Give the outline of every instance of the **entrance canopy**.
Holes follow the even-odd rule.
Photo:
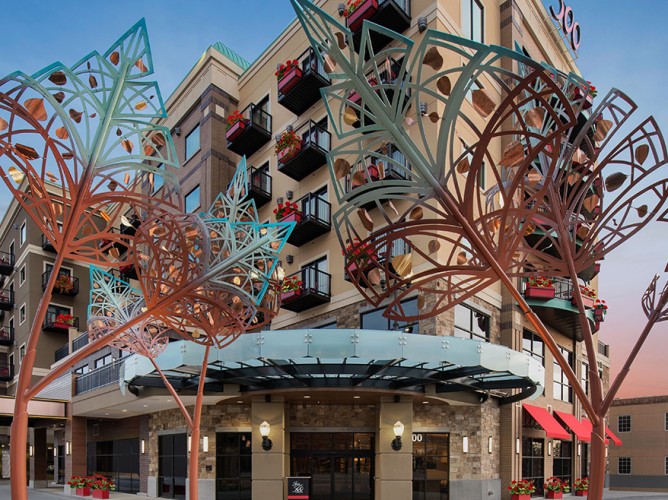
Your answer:
[[[226,384],[237,385],[245,392],[291,389],[344,388],[398,390],[424,393],[427,385],[434,386],[436,394],[470,392],[497,395],[504,403],[541,395],[544,380],[544,367],[529,355],[498,345],[461,338],[423,335],[392,331],[344,329],[311,329],[270,331],[242,335],[235,342],[221,350],[211,350],[206,378],[206,391],[223,391]],[[176,389],[194,389],[198,384],[204,347],[193,342],[179,341],[172,344],[155,360]],[[159,387],[164,385],[149,360],[136,354],[126,359],[120,378],[121,385]]]

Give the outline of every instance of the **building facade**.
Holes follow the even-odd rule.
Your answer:
[[[543,481],[552,475],[571,480],[588,474],[588,436],[580,429],[585,417],[562,370],[504,289],[497,284],[435,318],[408,323],[388,320],[366,303],[344,274],[344,260],[331,220],[338,206],[326,165],[328,151],[336,144],[319,91],[330,82],[318,63],[299,24],[295,21],[251,64],[219,42],[209,48],[166,102],[169,117],[160,123],[170,128],[182,166],[178,171],[187,210],[196,211],[209,206],[219,192],[224,191],[243,155],[249,164],[250,194],[255,200],[262,220],[271,221],[278,202],[292,201],[302,214],[280,259],[287,276],[297,276],[304,284],[300,293],[286,298],[269,331],[251,333],[212,357],[207,377],[200,452],[200,495],[205,499],[283,498],[289,476],[308,476],[311,499],[444,499],[509,498],[505,487],[512,479],[529,478],[542,490]],[[121,491],[138,492],[154,497],[184,498],[187,490],[188,434],[182,416],[150,366],[136,356],[125,358],[109,347],[75,367],[74,373],[46,390],[42,397],[68,401],[66,418],[54,425],[33,424],[33,449],[54,451],[53,480],[97,472],[113,476]],[[544,6],[539,0],[511,0],[501,3],[490,0],[379,0],[376,21],[418,41],[422,35],[417,22],[423,19],[428,28],[522,51],[563,71],[577,71]],[[562,279],[552,300],[528,299],[555,337],[570,365],[586,385],[587,367],[575,308],[571,304],[573,283]],[[0,250],[16,254],[16,264],[6,283],[18,282],[21,266],[34,253],[34,263],[26,268],[31,280],[48,270],[49,251],[41,247],[36,229],[26,222],[31,251],[10,245],[22,212],[14,205],[2,224]],[[193,404],[198,347],[175,341],[158,360],[173,380],[186,404]],[[69,338],[45,333],[42,367],[47,368],[85,341],[72,331]],[[5,314],[16,330],[15,344],[7,346],[6,363],[18,370],[20,346],[28,327],[16,323],[20,308]],[[280,159],[275,152],[276,136],[292,129],[300,139],[300,152]],[[84,330],[88,280],[81,277],[79,295],[68,302]],[[16,305],[26,302],[26,318],[39,299],[39,282],[17,293]],[[290,82],[276,80],[276,66],[296,58],[301,73]],[[609,367],[608,347],[599,341],[600,370],[607,388]],[[259,427],[266,422],[270,427],[271,449],[264,447]],[[37,482],[48,479],[33,458],[30,477]],[[237,110],[248,121],[227,130],[228,119]],[[317,4],[337,18],[338,2],[327,0]],[[402,445],[398,450],[394,432],[397,422],[403,425]],[[492,144],[491,154],[501,157],[505,143]],[[87,275],[87,268],[72,263],[74,276]],[[417,296],[405,301],[405,310],[417,310]],[[398,163],[407,161],[389,146],[390,156]],[[457,130],[464,148],[470,130]],[[596,288],[595,272],[582,279]],[[482,80],[494,99],[493,84]],[[11,394],[13,375],[8,379],[7,394]],[[397,248],[397,254],[409,253],[411,248]]]

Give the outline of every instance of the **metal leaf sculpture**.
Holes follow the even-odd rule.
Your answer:
[[[655,275],[652,281],[644,293],[642,299],[642,308],[648,320],[654,319],[655,322],[660,322],[668,320],[668,308],[665,307],[668,305],[668,282],[665,283],[662,291],[658,293],[657,286],[659,279],[659,275]]]
[[[562,136],[576,124],[579,101],[567,92],[546,68],[514,51],[499,47],[491,47],[429,29],[419,44],[382,27],[367,23],[363,26],[359,55],[353,50],[351,32],[307,0],[291,0],[299,18],[334,83],[323,91],[333,128],[340,141],[329,155],[330,171],[341,208],[334,216],[338,234],[347,255],[346,270],[362,294],[374,305],[389,304],[384,314],[391,318],[412,320],[436,315],[496,282],[499,270],[522,268],[524,259],[520,248],[555,174]],[[374,31],[394,41],[392,46],[375,54],[370,41]],[[403,310],[401,301],[417,292],[420,300],[417,316]],[[537,158],[550,150],[548,169],[537,170]],[[585,92],[586,83],[572,75],[568,84]],[[551,127],[538,126],[538,122],[550,119]],[[505,68],[522,65],[524,73]],[[357,258],[363,252],[365,265]]]

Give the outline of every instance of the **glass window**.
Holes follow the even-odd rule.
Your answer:
[[[16,254],[15,253],[15,245],[14,241],[12,241],[9,246],[9,253],[12,255]]]
[[[618,418],[618,432],[631,432],[631,416],[629,415],[619,415]]]
[[[89,372],[89,367],[88,365],[84,365],[84,366],[78,368],[74,370],[74,373],[79,374],[85,374]]]
[[[668,431],[668,413],[666,413],[665,416],[665,430]]]
[[[582,361],[581,366],[581,385],[587,394],[589,394],[589,380],[588,363]]]
[[[24,344],[22,344],[19,349],[19,362],[21,362],[24,357],[26,353],[26,345]]]
[[[553,440],[553,473],[552,475],[570,483],[572,480],[572,461],[573,449],[572,442],[569,441]]]
[[[447,500],[449,496],[449,433],[413,433],[412,437],[413,445],[413,500]]]
[[[23,324],[26,320],[26,305],[24,304],[22,305],[21,305],[19,313],[19,325]]]
[[[25,221],[21,224],[20,229],[20,246],[24,245],[26,243],[27,237],[27,230],[26,221]]]
[[[108,354],[104,356],[95,360],[94,365],[95,368],[98,368],[107,365],[111,364],[113,361],[112,354]]]
[[[572,402],[572,388],[565,374],[556,360],[553,363],[553,398],[568,402]],[[573,354],[563,347],[559,346],[560,354],[568,361],[569,366],[573,366]]]
[[[361,328],[376,330],[384,330],[397,331],[402,330],[407,333],[419,333],[419,321],[409,322],[402,322],[394,320],[390,320],[382,315],[384,309],[377,309],[372,311],[366,312],[361,315]],[[417,298],[413,298],[402,302],[401,306],[405,316],[417,316],[418,313]]]
[[[463,36],[477,42],[484,43],[484,9],[482,4],[477,0],[462,0],[462,28]]]
[[[668,475],[668,457],[665,457],[665,467],[664,471],[665,475]]]
[[[544,366],[545,348],[544,342],[542,340],[539,336],[528,330],[524,330],[523,335],[523,352],[536,359]]]
[[[25,265],[21,267],[20,272],[20,285],[22,285],[26,280],[26,267]]]
[[[533,481],[536,487],[536,495],[543,495],[544,479],[544,440],[534,438],[524,437],[522,440],[522,478]]]
[[[252,473],[251,432],[242,433],[216,433],[216,475],[217,491],[225,500],[239,500],[251,498],[251,479]]]
[[[455,321],[454,336],[489,342],[489,337],[490,317],[467,306],[458,303],[455,307]]]
[[[631,474],[631,457],[618,457],[618,474]]]
[[[185,161],[188,161],[200,148],[200,128],[198,124],[186,137],[185,142]]]
[[[11,353],[8,358],[9,361],[8,362],[10,370],[14,367],[14,353]]]
[[[192,190],[186,195],[185,200],[185,208],[186,212],[193,212],[200,208],[201,204],[200,194],[200,187],[199,185]]]

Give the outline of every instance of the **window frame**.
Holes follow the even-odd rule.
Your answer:
[[[461,0],[461,19],[462,37],[480,43],[485,43],[485,11],[484,4],[478,0]],[[474,11],[473,7],[475,3],[480,12],[480,35],[479,40],[474,37],[474,17],[473,15]],[[468,21],[468,26],[466,26],[466,21]]]
[[[473,340],[483,341],[489,343],[491,340],[491,315],[465,303],[458,303],[453,309],[454,313],[453,336],[461,338],[466,338]],[[488,319],[484,338],[476,334],[473,329],[473,321],[476,320],[475,313]],[[466,308],[470,313],[469,320],[470,318],[469,331],[463,328],[457,324],[457,308]],[[457,331],[468,332],[469,336],[457,335],[456,333]]]
[[[568,379],[555,358],[553,360],[553,381],[552,398],[561,401],[572,403],[573,401],[573,389]],[[573,353],[564,347],[558,345],[561,355],[565,357],[569,366],[573,367]],[[567,399],[564,399],[564,390],[568,391]],[[556,386],[560,387],[558,395],[556,389],[555,391]],[[557,374],[560,374],[560,378],[557,380]]]
[[[188,162],[195,154],[201,150],[201,129],[199,123],[191,129],[189,133],[185,136],[184,147],[184,163]],[[189,140],[196,131],[198,136],[198,141],[197,148],[189,153],[189,147],[188,149]]]
[[[27,243],[27,222],[25,219],[20,226],[19,233],[19,247],[21,247],[25,244]]]
[[[21,344],[18,350],[19,364],[19,366],[22,362],[22,361],[26,354],[26,344],[24,343],[22,344]]]
[[[625,414],[623,415],[618,415],[617,420],[617,431],[620,433],[628,433],[632,431],[632,419],[630,414]],[[622,419],[624,419],[624,423],[622,423]]]
[[[618,459],[617,467],[617,471],[619,475],[631,475],[632,473],[632,462],[631,457],[627,456],[619,456]],[[629,463],[624,465],[624,471],[622,471],[622,461],[628,462]],[[626,465],[628,465],[628,471],[626,471],[627,469]]]
[[[201,184],[199,184],[192,189],[185,195],[184,200],[184,208],[186,213],[194,213],[201,208],[202,204],[201,199]],[[188,210],[188,199],[196,190],[199,196],[198,197],[198,204],[193,210]]]
[[[535,359],[540,361],[543,367],[545,365],[545,344],[542,340],[537,334],[532,331],[528,329],[523,329],[522,347],[522,351],[526,354]],[[537,353],[535,345],[540,343],[542,347],[542,353]],[[530,349],[525,348],[524,343],[526,339],[530,344]]]
[[[27,274],[26,269],[27,264],[25,264],[20,268],[19,273],[19,287],[23,285],[26,281]]]
[[[107,354],[95,359],[93,363],[94,369],[96,369],[113,364],[114,360],[112,355],[113,354],[109,353]],[[98,364],[101,360],[102,364]]]
[[[360,313],[360,329],[369,328],[364,326],[364,318],[378,315],[387,322],[387,331],[402,331],[405,333],[419,334],[419,321],[409,322],[404,322],[392,321],[381,315],[385,308],[374,308]],[[402,301],[401,304],[406,304],[410,302],[415,302],[415,308],[418,309],[417,304],[417,297],[412,297]]]
[[[23,303],[19,308],[19,326],[26,322],[27,318],[26,309],[26,303]]]

